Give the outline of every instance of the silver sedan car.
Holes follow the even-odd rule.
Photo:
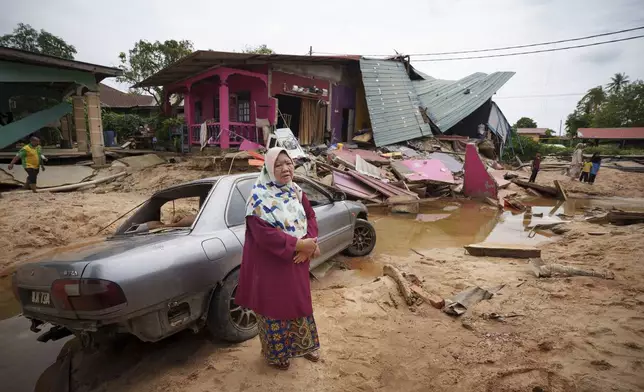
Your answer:
[[[202,179],[154,193],[109,239],[68,252],[56,254],[49,259],[20,266],[13,276],[14,293],[21,304],[24,316],[31,320],[31,331],[38,332],[48,324],[52,326],[37,339],[47,342],[75,333],[86,347],[96,345],[118,334],[129,333],[144,341],[155,342],[187,328],[197,332],[205,326],[217,337],[232,342],[241,342],[257,335],[257,320],[253,312],[236,305],[234,301],[244,240],[246,200],[258,174],[254,173]],[[296,177],[296,181],[307,195],[317,215],[321,256],[311,261],[311,269],[340,252],[353,256],[362,256],[371,252],[376,242],[375,230],[367,220],[367,210],[361,203],[346,201],[343,193],[333,193],[306,178]],[[162,215],[171,213],[173,217],[184,201],[194,201],[194,215],[168,221]]]

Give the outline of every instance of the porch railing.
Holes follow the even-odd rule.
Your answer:
[[[229,123],[228,129],[223,129],[220,123],[213,122],[207,124],[207,135],[208,145],[226,148],[232,146],[238,146],[246,139],[263,145],[263,136],[262,129],[255,126],[254,124],[233,122]],[[190,138],[191,144],[200,145],[200,138],[201,124],[193,124],[189,126],[190,134]]]

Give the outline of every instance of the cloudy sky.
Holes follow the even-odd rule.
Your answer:
[[[118,53],[130,49],[137,40],[187,39],[193,41],[195,48],[227,51],[240,50],[247,45],[266,44],[279,53],[306,54],[312,45],[314,52],[361,54],[422,53],[488,48],[563,39],[644,26],[644,0],[407,0],[403,2],[390,0],[334,0],[318,1],[288,0],[232,2],[200,0],[115,0],[99,3],[83,0],[24,0],[4,3],[0,18],[0,34],[9,33],[19,22],[31,24],[35,29],[44,29],[63,38],[78,49],[77,60],[114,66],[118,65]],[[419,70],[438,78],[457,79],[474,72],[513,71],[517,74],[498,92],[495,99],[511,123],[523,116],[533,117],[540,126],[558,130],[560,120],[565,118],[585,91],[594,86],[606,83],[614,73],[625,72],[632,79],[644,79],[644,39],[573,50],[513,57],[443,62],[412,62]],[[629,34],[644,35],[644,29]]]

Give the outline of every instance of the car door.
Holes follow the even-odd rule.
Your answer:
[[[296,178],[295,182],[300,186],[310,202],[315,212],[318,225],[318,239],[321,255],[311,262],[311,268],[313,268],[334,255],[346,248],[351,244],[353,236],[350,214],[344,202],[340,201],[334,202],[328,193],[312,182],[301,178]]]

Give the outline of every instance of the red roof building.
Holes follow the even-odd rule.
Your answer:
[[[631,128],[578,128],[577,133],[578,137],[584,139],[622,140],[644,140],[644,127],[635,127]]]

